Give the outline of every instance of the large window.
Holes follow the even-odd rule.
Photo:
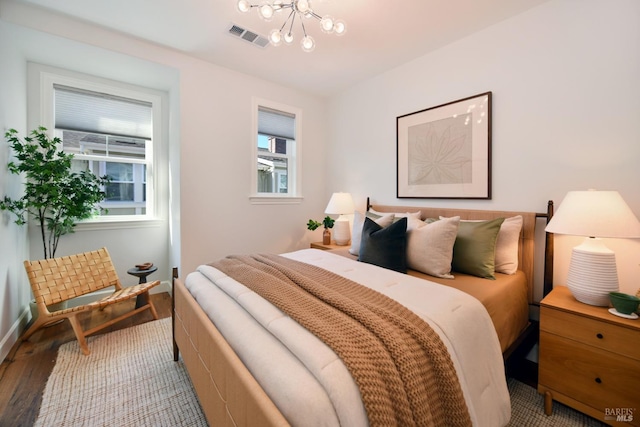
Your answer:
[[[111,181],[104,189],[106,196],[104,200],[100,205],[103,215],[146,215],[147,169],[147,159],[152,159],[151,150],[152,142],[147,140],[67,130],[56,128],[56,134],[63,142],[63,151],[74,154],[73,167],[77,170],[88,170],[99,176],[108,176]]]
[[[157,212],[156,200],[157,178],[154,174],[157,157],[155,148],[160,138],[159,118],[161,97],[148,91],[102,81],[90,77],[84,78],[41,71],[40,86],[43,117],[40,122],[62,140],[62,151],[74,154],[73,168],[77,170],[88,170],[99,176],[108,176],[112,181],[103,189],[107,197],[99,205],[101,213],[97,220],[132,220],[156,218]]]
[[[112,181],[105,187],[106,199],[100,204],[102,215],[147,215],[147,191],[152,191],[152,186],[146,187],[148,166],[153,162],[152,149],[152,105],[148,102],[131,98],[125,98],[107,93],[100,93],[62,85],[54,84],[55,121],[55,135],[62,139],[63,151],[74,154],[74,163],[76,168],[89,170],[100,176],[107,175]]]
[[[290,202],[299,197],[300,190],[299,171],[299,158],[300,145],[299,136],[300,118],[301,114],[298,109],[262,100],[254,100],[255,128],[254,153],[254,176],[252,193],[255,200]]]

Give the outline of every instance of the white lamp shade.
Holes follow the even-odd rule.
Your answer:
[[[640,238],[640,223],[629,207],[617,191],[603,191],[589,190],[587,191],[572,191],[568,192],[547,226],[545,230],[552,233],[590,237],[615,238]]]
[[[352,197],[350,193],[338,192],[333,194],[325,210],[325,214],[333,214],[340,215],[351,214],[355,211],[355,206]]]

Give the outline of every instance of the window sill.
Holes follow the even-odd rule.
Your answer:
[[[249,197],[250,203],[255,205],[278,204],[300,204],[304,198],[299,196],[290,196],[268,195],[264,195],[254,194]]]
[[[88,220],[76,223],[74,231],[85,231],[106,230],[125,229],[156,228],[162,226],[165,220],[157,218],[135,218],[128,216],[126,217],[111,217]]]

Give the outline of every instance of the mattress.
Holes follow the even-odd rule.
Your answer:
[[[186,278],[185,285],[268,395],[291,424],[305,426],[335,425],[364,426],[368,424],[357,386],[342,362],[331,349],[287,316],[241,284],[210,266],[201,266]],[[510,416],[510,404],[499,341],[491,319],[483,305],[476,299],[459,290],[349,259],[326,251],[308,249],[282,255],[290,258],[318,266],[385,294],[412,310],[430,325],[439,335],[449,351],[474,425],[485,426],[499,426],[508,424]]]

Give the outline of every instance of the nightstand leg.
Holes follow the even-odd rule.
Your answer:
[[[553,401],[551,392],[547,391],[544,394],[544,411],[545,415],[549,416],[552,415],[552,409]]]

